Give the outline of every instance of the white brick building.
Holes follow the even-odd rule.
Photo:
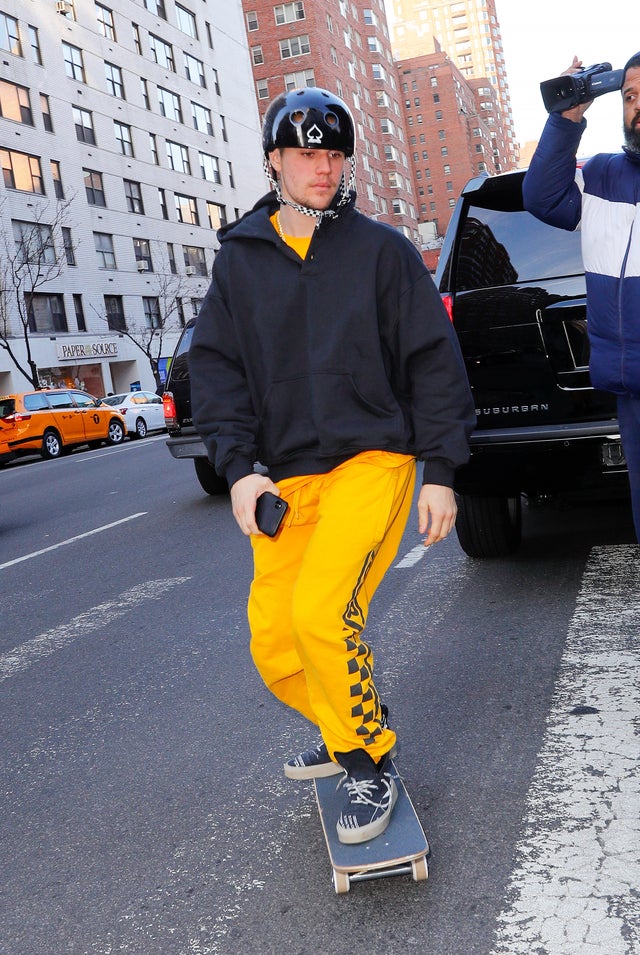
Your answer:
[[[163,340],[159,369],[172,354],[182,324],[194,314],[207,288],[217,241],[216,228],[246,211],[266,188],[261,165],[259,122],[241,3],[237,0],[0,0],[0,151],[3,169],[0,203],[0,257],[0,282],[10,294],[11,278],[25,265],[27,236],[40,235],[45,257],[50,281],[38,286],[29,315],[31,353],[44,384],[82,383],[93,395],[129,389],[133,383],[154,391],[155,384],[148,358],[121,330],[151,327],[178,300],[179,307]],[[7,293],[0,319],[9,321],[9,343],[22,364],[27,363],[19,310]],[[5,350],[0,348],[0,393],[30,389]],[[10,276],[5,273],[11,255],[15,263]]]

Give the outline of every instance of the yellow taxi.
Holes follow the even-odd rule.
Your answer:
[[[101,404],[99,400],[86,392],[74,389],[50,389],[0,396],[0,463],[4,463],[17,455],[40,453],[44,459],[55,459],[78,445],[99,446],[103,443],[114,445],[121,444],[126,434],[125,418],[117,410]]]

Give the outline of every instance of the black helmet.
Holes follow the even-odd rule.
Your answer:
[[[306,87],[281,94],[273,100],[267,109],[263,122],[262,141],[265,157],[276,148],[328,149],[342,151],[347,158],[353,156],[355,140],[353,119],[347,106],[340,98],[326,90],[315,87]]]

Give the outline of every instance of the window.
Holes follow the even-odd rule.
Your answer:
[[[98,261],[98,268],[102,270],[107,270],[116,269],[116,263],[113,245],[113,238],[110,234],[94,232],[94,240]]]
[[[288,91],[292,89],[306,87],[313,87],[316,85],[315,80],[315,75],[313,69],[307,69],[309,70],[300,71],[284,75],[285,90]]]
[[[226,206],[215,202],[207,201],[206,205],[207,209],[207,214],[210,228],[216,230],[227,224]]]
[[[252,61],[254,65],[260,65],[264,63],[263,47],[260,45],[251,48],[251,55]]]
[[[67,265],[72,266],[76,266],[75,249],[72,238],[72,234],[70,228],[66,227],[61,228],[63,242],[65,257]]]
[[[157,145],[156,135],[153,133],[149,133],[149,142],[150,150],[153,161],[155,165],[159,165],[159,159]]]
[[[178,28],[184,33],[193,38],[198,39],[197,25],[195,15],[186,8],[177,3],[176,2],[175,8]]]
[[[139,182],[127,180],[123,180],[127,207],[129,212],[137,214],[144,215],[144,208],[141,190],[141,186]]]
[[[5,187],[10,189],[45,195],[41,166],[39,157],[15,151],[0,149],[0,156]]]
[[[175,206],[177,217],[179,221],[188,224],[199,225],[199,220],[196,201],[195,198],[175,193]]]
[[[44,129],[49,132],[53,132],[53,126],[50,109],[50,104],[48,95],[40,93],[40,104]]]
[[[139,271],[153,272],[153,268],[151,256],[149,239],[133,238],[134,254]]]
[[[156,329],[161,327],[161,316],[158,297],[143,297],[143,306],[145,318],[145,322],[147,329]]]
[[[19,123],[34,126],[33,119],[28,88],[23,87],[7,81],[0,79],[0,114],[3,118],[13,120]]]
[[[269,99],[269,89],[267,80],[257,80],[256,84],[256,88],[258,99],[261,100]]]
[[[50,168],[53,181],[55,197],[59,199],[64,199],[64,192],[62,184],[60,168],[60,163],[55,160],[50,160]]]
[[[97,2],[96,3],[96,13],[100,31],[107,39],[115,41],[116,39],[115,29],[113,16],[113,12],[107,7]]]
[[[142,55],[142,48],[140,36],[140,32],[138,24],[132,22],[132,33],[134,44],[135,52],[140,55]]]
[[[191,101],[193,124],[194,128],[201,132],[213,135],[214,131],[212,122],[211,113],[209,109]]]
[[[152,56],[156,63],[163,67],[175,72],[175,64],[172,46],[168,43],[151,33],[149,33],[149,44]]]
[[[147,110],[151,109],[147,80],[145,78],[141,78],[141,92],[144,106]]]
[[[310,43],[308,35],[300,35],[302,36],[289,38],[279,41],[279,46],[281,59],[286,59],[310,53]]]
[[[199,152],[199,159],[201,176],[206,180],[220,184],[221,182],[221,178],[219,168],[219,163],[217,157],[201,152]]]
[[[203,62],[190,54],[184,52],[184,65],[186,78],[192,82],[206,88],[206,83],[205,79],[204,66]]]
[[[214,90],[219,97],[221,94],[218,71],[215,67],[211,67],[212,74],[214,83]]]
[[[74,308],[78,330],[82,332],[87,331],[82,301],[82,296],[79,294],[73,294],[73,300]]]
[[[114,96],[121,99],[125,99],[124,85],[123,82],[122,71],[120,67],[105,61],[105,73],[108,91]]]
[[[68,328],[64,306],[63,296],[59,294],[48,295],[37,293],[31,296],[28,304],[29,316],[28,320],[29,330],[34,333],[55,332],[67,332]]]
[[[187,175],[191,175],[191,170],[188,151],[187,147],[177,143],[167,140],[166,145],[167,156],[170,168],[176,171],[183,173]]]
[[[248,32],[252,32],[258,30],[259,27],[257,14],[255,10],[250,12],[247,12],[245,16],[246,20],[247,28]]]
[[[121,153],[132,158],[134,155],[131,131],[131,127],[118,121],[114,121],[114,132],[117,143],[118,142]]]
[[[160,112],[165,117],[176,121],[182,123],[182,114],[179,96],[159,86],[157,88]]]
[[[96,145],[95,133],[94,132],[91,112],[73,105],[72,109],[74,122],[78,141],[87,143],[91,145]]]
[[[275,21],[277,25],[281,25],[287,23],[305,19],[304,2],[292,2],[276,5],[274,9]]]
[[[85,83],[85,73],[82,53],[81,49],[62,41],[62,45],[66,74],[67,76],[80,82]]]
[[[163,19],[167,19],[164,0],[144,0],[144,7]]]
[[[172,243],[167,243],[167,253],[169,264],[170,270],[172,274],[177,274],[177,268],[175,258],[174,247]]]
[[[102,173],[100,172],[88,169],[83,169],[86,194],[88,204],[95,206],[106,207],[106,203],[103,182]]]
[[[40,223],[12,220],[12,227],[17,253],[17,257],[20,264],[31,264],[35,266],[46,265],[50,266],[56,264],[56,257],[51,226]]]
[[[123,301],[121,296],[105,295],[104,298],[105,310],[109,330],[126,332],[126,321],[123,306]]]
[[[162,187],[158,189],[158,194],[161,212],[163,219],[168,220],[169,218],[165,191]]]
[[[29,40],[31,48],[33,62],[38,65],[42,65],[42,60],[39,42],[38,31],[36,27],[29,25],[28,28]]]
[[[0,13],[0,48],[8,52],[18,56],[23,56],[22,49],[18,28],[18,21],[14,18],[4,13]]]
[[[186,268],[190,268],[195,270],[195,274],[206,277],[207,271],[204,248],[189,246],[183,246],[184,263]]]

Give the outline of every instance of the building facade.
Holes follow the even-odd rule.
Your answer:
[[[195,314],[206,291],[217,245],[216,228],[246,211],[266,188],[260,160],[260,129],[241,0],[45,0],[0,0],[0,150],[4,177],[0,192],[0,244],[4,265],[0,267],[0,393],[29,390],[29,382],[10,358],[8,347],[23,367],[36,366],[42,386],[79,384],[92,394],[156,387],[152,365],[139,344],[154,350],[161,374],[185,322]]]
[[[361,211],[394,226],[418,244],[417,214],[397,74],[391,50],[390,36],[383,0],[298,0],[286,3],[275,3],[271,0],[242,0],[259,108],[262,116],[270,101],[281,92],[298,87],[317,86],[337,93],[352,110],[357,130],[356,144],[358,205]]]
[[[500,27],[496,10],[496,0],[389,0],[393,15],[393,52],[398,61],[434,52],[434,40],[458,68],[467,81],[488,81],[495,92],[500,116],[500,129],[506,145],[506,169],[516,168],[518,163],[518,147],[513,118]],[[494,168],[500,159],[500,143],[495,145]]]

